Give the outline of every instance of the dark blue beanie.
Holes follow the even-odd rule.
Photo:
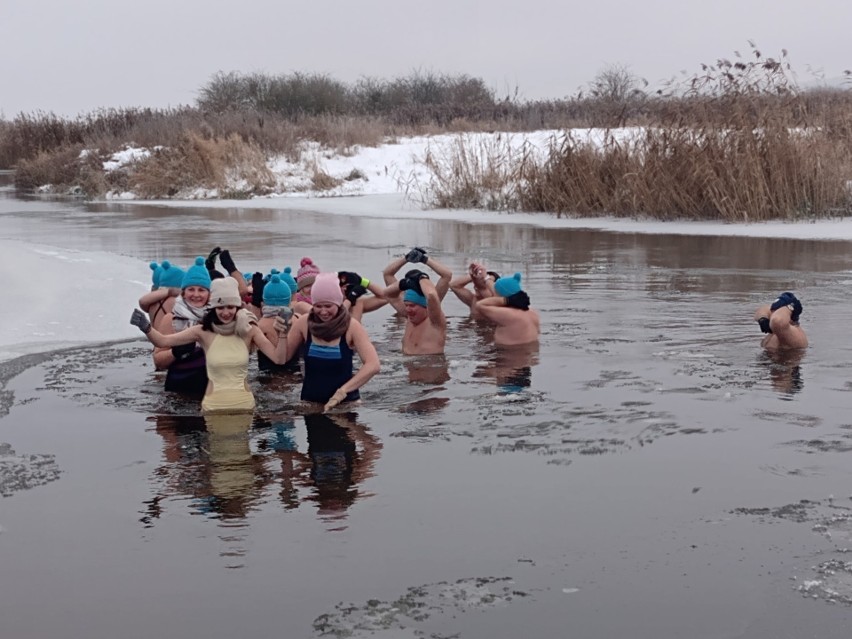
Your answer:
[[[802,304],[794,294],[790,292],[782,292],[770,306],[770,310],[773,311],[785,306],[792,306],[791,313],[791,321],[795,323],[798,322],[801,313],[803,309]]]
[[[181,288],[186,288],[190,286],[198,286],[210,290],[211,286],[211,276],[205,265],[205,260],[202,256],[195,257],[195,263],[187,271],[182,281]]]
[[[182,288],[181,284],[185,273],[181,268],[171,264],[168,260],[164,260],[160,267],[159,286],[163,288]]]

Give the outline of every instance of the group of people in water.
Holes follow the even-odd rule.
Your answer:
[[[451,270],[419,246],[392,260],[382,271],[383,285],[352,271],[321,272],[309,257],[303,258],[294,277],[292,268],[242,274],[228,251],[215,248],[206,259],[200,255],[186,271],[168,262],[152,263],[152,290],[141,298],[130,319],[154,345],[155,368],[166,371],[165,389],[202,397],[202,413],[252,413],[256,404],[248,383],[249,354],[256,351],[260,370],[302,371],[301,401],[321,406],[324,411],[360,400],[359,389],[381,370],[378,354],[361,321],[363,314],[390,305],[406,320],[401,347],[404,355],[442,354],[447,339],[447,319],[441,303],[450,290],[469,307],[472,318],[494,326],[493,340],[497,348],[537,344],[540,333],[540,317],[523,288],[521,273],[503,277],[478,263],[470,263],[464,275],[454,278]],[[806,348],[809,342],[799,323],[803,305],[792,292],[783,292],[776,300],[757,309],[754,318],[765,335],[761,345],[770,352]],[[408,265],[408,270],[399,278],[399,272]],[[354,366],[356,354],[361,366]]]
[[[359,389],[381,370],[377,351],[360,321],[364,314],[390,304],[406,320],[401,349],[405,355],[443,354],[447,335],[447,319],[441,303],[450,290],[470,308],[471,317],[494,325],[494,344],[500,348],[538,343],[541,320],[522,287],[520,272],[505,278],[477,263],[471,263],[464,275],[453,279],[453,271],[418,246],[390,262],[382,272],[383,286],[352,271],[322,272],[309,257],[303,258],[294,277],[292,268],[242,274],[228,251],[215,248],[206,259],[200,255],[186,271],[168,262],[152,263],[152,290],[141,298],[129,321],[143,332],[154,346],[153,360],[157,370],[166,370],[166,390],[201,396],[203,414],[252,413],[256,404],[248,383],[249,357],[256,350],[260,370],[302,370],[301,399],[328,411],[338,405],[359,401]],[[406,265],[410,266],[401,278],[397,275]],[[355,355],[361,360],[356,370]]]

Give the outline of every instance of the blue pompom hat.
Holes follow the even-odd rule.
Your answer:
[[[263,293],[263,304],[269,306],[289,306],[292,295],[292,291],[286,283],[282,282],[278,274],[273,274],[269,282],[264,286]]]
[[[165,259],[160,266],[159,286],[163,288],[182,288],[182,282],[185,274],[184,270],[177,266],[173,265]]]
[[[283,272],[279,274],[281,281],[287,284],[290,288],[294,295],[298,290],[298,285],[295,279],[292,274],[292,268],[288,266],[284,268]]]
[[[497,280],[494,285],[495,290],[500,297],[508,297],[522,291],[521,282],[521,272],[517,272],[512,276],[501,277]]]
[[[160,286],[159,282],[161,271],[161,266],[155,261],[149,262],[149,267],[152,272],[152,285],[154,291]]]
[[[205,259],[201,256],[197,256],[194,263],[187,271],[181,283],[181,288],[184,289],[190,286],[198,286],[210,290],[211,286],[211,276],[205,265]]]

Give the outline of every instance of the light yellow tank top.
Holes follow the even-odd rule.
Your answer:
[[[206,413],[217,412],[226,413],[249,412],[253,411],[255,403],[252,393],[248,390],[246,384],[249,355],[249,351],[243,338],[236,335],[220,335],[216,334],[206,353],[206,367],[211,390],[206,394],[202,402],[202,411]]]

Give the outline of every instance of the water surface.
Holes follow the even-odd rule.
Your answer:
[[[400,355],[402,323],[385,308],[364,318],[382,359],[383,372],[363,389],[364,405],[334,416],[303,415],[298,406],[298,377],[252,377],[259,408],[253,419],[204,422],[196,404],[164,395],[145,343],[137,340],[34,356],[3,364],[0,439],[20,454],[44,455],[60,471],[0,499],[0,637],[318,637],[709,637],[848,636],[852,575],[847,549],[852,547],[852,424],[847,411],[852,375],[847,324],[852,261],[849,242],[624,234],[438,221],[349,218],[301,211],[191,208],[15,200],[0,199],[1,238],[140,257],[140,280],[154,257],[184,264],[216,244],[230,249],[241,269],[292,266],[306,254],[323,268],[355,270],[376,280],[387,261],[416,243],[458,272],[473,257],[504,274],[520,271],[544,327],[537,352],[499,352],[451,293],[445,303],[450,326],[445,358],[411,358]],[[753,309],[784,290],[795,290],[804,303],[803,323],[813,346],[802,356],[778,358],[761,353]]]

